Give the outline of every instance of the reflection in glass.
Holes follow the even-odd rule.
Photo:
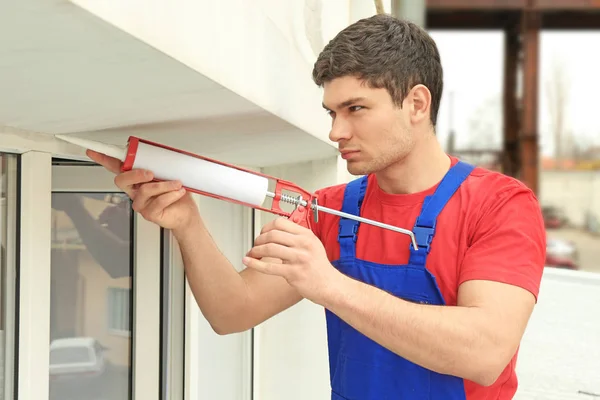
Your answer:
[[[108,194],[52,193],[52,246],[50,324],[50,400],[57,400],[124,400],[130,398],[131,388],[130,374],[131,366],[131,213],[129,203],[124,195]]]

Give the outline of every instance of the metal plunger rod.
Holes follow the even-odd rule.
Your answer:
[[[323,212],[350,219],[382,228],[390,230],[410,236],[414,248],[418,249],[415,236],[412,231],[376,221],[371,220],[329,208],[313,204],[309,206],[316,212]],[[307,203],[305,200],[282,194],[281,199],[282,201],[306,207]],[[271,198],[275,198],[276,194],[272,192],[267,191],[266,196]]]

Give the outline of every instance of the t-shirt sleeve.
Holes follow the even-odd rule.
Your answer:
[[[459,285],[468,280],[488,280],[501,282],[521,287],[531,292],[537,298],[546,258],[546,234],[540,206],[533,192],[524,186],[519,184],[500,193],[485,207],[480,210],[480,217],[475,226],[471,240],[460,270]]]

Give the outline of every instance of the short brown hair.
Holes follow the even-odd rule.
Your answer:
[[[314,65],[313,80],[319,86],[333,79],[346,76],[355,76],[366,81],[371,87],[387,89],[395,104],[400,107],[410,89],[419,83],[428,87],[432,97],[430,122],[435,127],[443,89],[443,72],[439,52],[435,43],[427,32],[414,23],[384,14],[379,14],[353,23],[337,34],[323,49]]]

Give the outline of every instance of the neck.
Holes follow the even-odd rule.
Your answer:
[[[392,194],[408,194],[417,193],[428,189],[439,183],[451,166],[451,160],[443,150],[434,134],[427,134],[415,143],[414,147],[407,156],[383,170],[376,173],[377,181],[381,189],[385,192]]]

